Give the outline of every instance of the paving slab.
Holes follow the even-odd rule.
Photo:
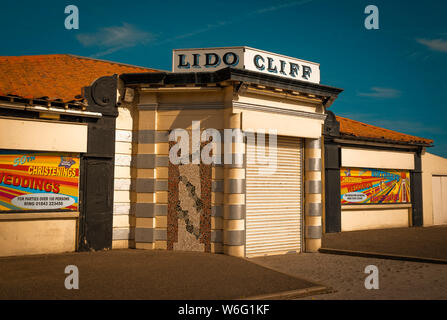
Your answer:
[[[267,267],[302,278],[325,284],[333,289],[331,293],[315,295],[299,298],[305,300],[447,300],[447,266],[439,264],[415,262],[375,258],[316,253],[305,253],[295,254],[290,254],[252,258],[249,260]],[[376,266],[379,273],[378,289],[366,289],[365,282],[370,273],[365,273],[365,269],[372,265]]]
[[[0,258],[0,299],[128,299],[173,300],[221,300],[267,297],[271,299],[292,293],[300,296],[326,289],[320,285],[255,264],[245,259],[231,257],[226,255],[191,252],[177,252],[161,250],[134,250],[130,249],[95,252],[73,253],[18,257]],[[64,272],[67,265],[76,265],[79,271],[79,290],[67,290],[64,285],[67,276]]]
[[[412,261],[430,262],[430,260],[435,263],[447,263],[447,226],[433,226],[429,227],[397,228],[333,233],[324,234],[322,241],[322,248],[321,252],[330,253],[330,252],[351,255],[357,253],[361,255],[369,255],[383,258],[406,259]]]

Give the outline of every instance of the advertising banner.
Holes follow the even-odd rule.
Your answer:
[[[388,170],[359,168],[341,168],[340,176],[341,182],[341,204],[380,204],[407,203],[411,202],[410,197],[410,175],[409,171]]]
[[[74,211],[78,211],[79,189],[79,170],[80,160],[78,155],[67,155],[51,153],[38,153],[14,151],[15,152],[4,151],[0,151],[0,211],[45,210],[53,210],[57,209]]]

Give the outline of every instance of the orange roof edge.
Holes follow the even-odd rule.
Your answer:
[[[400,143],[417,144],[421,144],[431,146],[434,141],[433,140],[415,136],[368,124],[362,122],[339,116],[336,116],[337,121],[340,123],[340,134],[348,135],[359,138],[376,139],[400,142]]]
[[[81,91],[83,87],[89,86],[99,77],[125,73],[136,73],[159,72],[158,70],[121,63],[67,54],[50,54],[46,55],[0,56],[0,72],[3,76],[0,79],[0,91],[2,96],[15,95],[23,98],[34,99],[45,97],[50,97],[51,100],[56,100],[67,102],[82,99],[81,95]]]
[[[112,61],[101,59],[76,55],[74,54],[64,53],[58,54],[60,53],[56,53],[54,54],[30,55],[10,56],[0,56],[0,60],[2,58],[12,59],[15,58],[19,59],[24,58],[30,58],[38,60],[39,59],[45,59],[51,57],[56,57],[65,56],[80,59],[90,60],[100,62],[111,64],[115,64],[134,68],[139,68],[144,69],[153,70],[157,72],[162,70],[157,70],[145,67],[128,64],[120,62]]]

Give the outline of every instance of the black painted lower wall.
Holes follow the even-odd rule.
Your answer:
[[[340,146],[329,141],[325,141],[324,147],[325,163],[325,217],[324,221],[325,225],[325,232],[328,233],[341,232],[341,206],[340,183],[340,167],[341,159]]]
[[[99,112],[103,115],[98,120],[91,120],[88,124],[87,153],[82,155],[81,166],[81,206],[79,224],[78,251],[112,249],[113,219],[114,173],[115,143],[116,118],[118,114],[116,106],[116,88],[117,80],[115,76],[98,78],[90,87],[84,88],[85,96],[88,102],[88,111]]]
[[[423,208],[422,185],[422,169],[421,152],[417,152],[415,155],[415,169],[410,174],[411,191],[412,209],[412,226],[416,227],[423,226]]]

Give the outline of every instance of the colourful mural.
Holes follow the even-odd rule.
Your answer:
[[[53,210],[57,209],[78,211],[79,169],[80,160],[78,156],[72,156],[50,153],[40,153],[0,151],[0,211],[43,210]]]
[[[410,197],[410,173],[407,171],[389,170],[354,168],[341,168],[340,176],[341,180],[341,204],[351,204],[355,203],[364,204],[407,203],[411,202]]]

